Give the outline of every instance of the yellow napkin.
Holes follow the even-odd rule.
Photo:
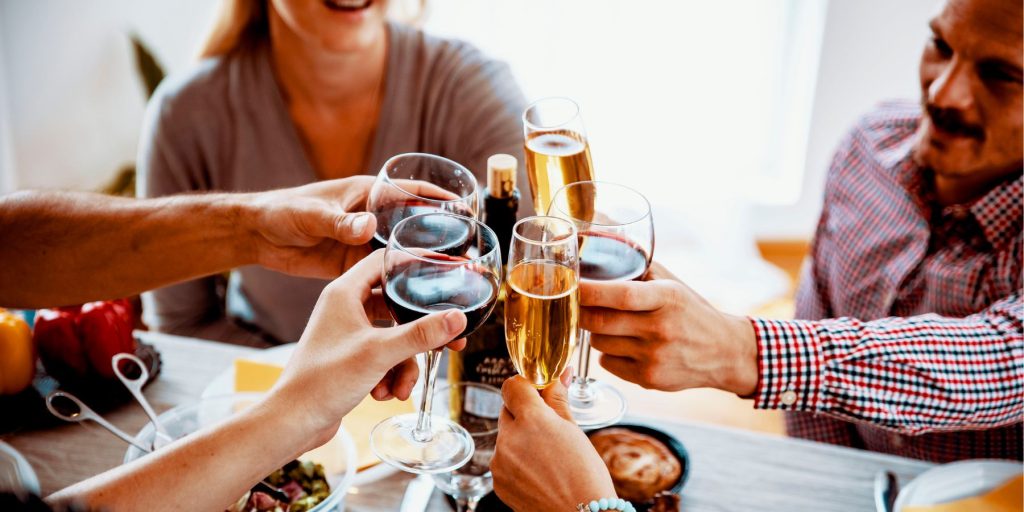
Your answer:
[[[1012,478],[997,487],[982,495],[965,498],[951,502],[934,505],[919,505],[903,507],[902,512],[1018,512],[1024,510],[1024,504],[1022,504],[1022,494],[1024,494],[1024,474]]]
[[[415,410],[411,401],[390,400],[385,402],[380,402],[367,395],[357,407],[344,417],[342,424],[354,441],[357,449],[357,463],[359,471],[377,464],[381,461],[373,454],[369,442],[369,436],[373,427],[382,420],[395,415],[409,413]],[[283,370],[281,366],[237,358],[234,363],[235,369],[235,392],[264,392],[270,389],[279,377]],[[310,452],[304,456],[321,463],[328,469],[335,464],[339,450],[331,446],[333,442]]]

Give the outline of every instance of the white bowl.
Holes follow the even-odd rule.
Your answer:
[[[241,410],[259,401],[263,395],[259,393],[237,393],[226,395],[204,397],[199,402],[175,407],[158,416],[158,420],[171,437],[179,439],[208,426],[219,423]],[[357,464],[356,449],[353,440],[344,429],[340,428],[338,433],[332,441],[321,447],[300,457],[299,460],[310,460],[324,465],[325,474],[331,487],[331,495],[309,512],[324,512],[343,510],[343,500],[355,477]],[[136,434],[135,440],[144,446],[152,446],[155,435],[153,424],[149,423]],[[146,454],[134,446],[130,446],[124,457],[125,464]]]

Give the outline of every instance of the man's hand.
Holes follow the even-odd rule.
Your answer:
[[[370,321],[374,312],[379,310],[379,296],[375,298],[372,288],[379,284],[384,250],[379,250],[362,260],[325,288],[314,309],[310,321],[269,400],[294,414],[289,413],[289,418],[300,418],[307,421],[313,447],[327,441],[336,431],[341,418],[357,405],[372,389],[376,395],[407,398],[418,376],[415,365],[409,363],[412,357],[427,350],[445,347],[460,350],[466,345],[464,339],[452,341],[466,326],[465,314],[457,310],[434,313],[411,323],[389,328],[375,328]]]
[[[670,391],[700,387],[713,387],[745,396],[754,393],[758,378],[756,341],[752,325],[748,319],[721,313],[656,262],[643,281],[613,282],[584,281],[581,288],[581,327],[592,332],[591,342],[593,347],[603,353],[599,362],[613,374],[647,388]]]
[[[319,182],[299,187],[271,191],[244,196],[252,199],[245,209],[251,221],[250,228],[253,233],[255,258],[257,263],[268,268],[290,274],[308,277],[335,278],[370,253],[369,242],[376,228],[374,215],[365,212],[367,196],[374,181],[372,176],[357,176],[348,178]]]
[[[573,510],[578,503],[615,495],[613,483],[604,463],[587,437],[571,418],[564,381],[571,373],[566,371],[561,382],[556,382],[539,393],[527,380],[520,376],[511,377],[503,384],[502,391],[505,407],[500,416],[496,450],[491,464],[495,491],[501,499],[515,510],[546,511],[560,511]]]

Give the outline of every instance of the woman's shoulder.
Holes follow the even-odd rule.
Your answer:
[[[472,71],[508,67],[501,61],[489,56],[472,43],[461,39],[445,37],[429,33],[412,26],[391,22],[388,27],[392,32],[392,40],[404,64],[422,69],[454,75]]]
[[[169,109],[180,112],[202,112],[209,115],[211,110],[227,107],[228,99],[238,94],[237,88],[251,82],[247,75],[252,73],[258,68],[254,64],[258,49],[241,49],[227,55],[203,58],[185,70],[171,74],[162,81],[155,92],[151,101],[162,110]]]

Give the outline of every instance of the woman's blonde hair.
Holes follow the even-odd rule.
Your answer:
[[[233,52],[243,46],[254,43],[269,37],[268,14],[268,0],[223,0],[211,29],[200,49],[199,58],[223,56]],[[428,0],[409,0],[402,2],[392,0],[389,17],[414,25],[421,25],[428,10]]]
[[[269,33],[266,0],[223,0],[213,25],[199,52],[199,58],[207,58],[227,55],[241,47],[259,40],[267,38]]]

